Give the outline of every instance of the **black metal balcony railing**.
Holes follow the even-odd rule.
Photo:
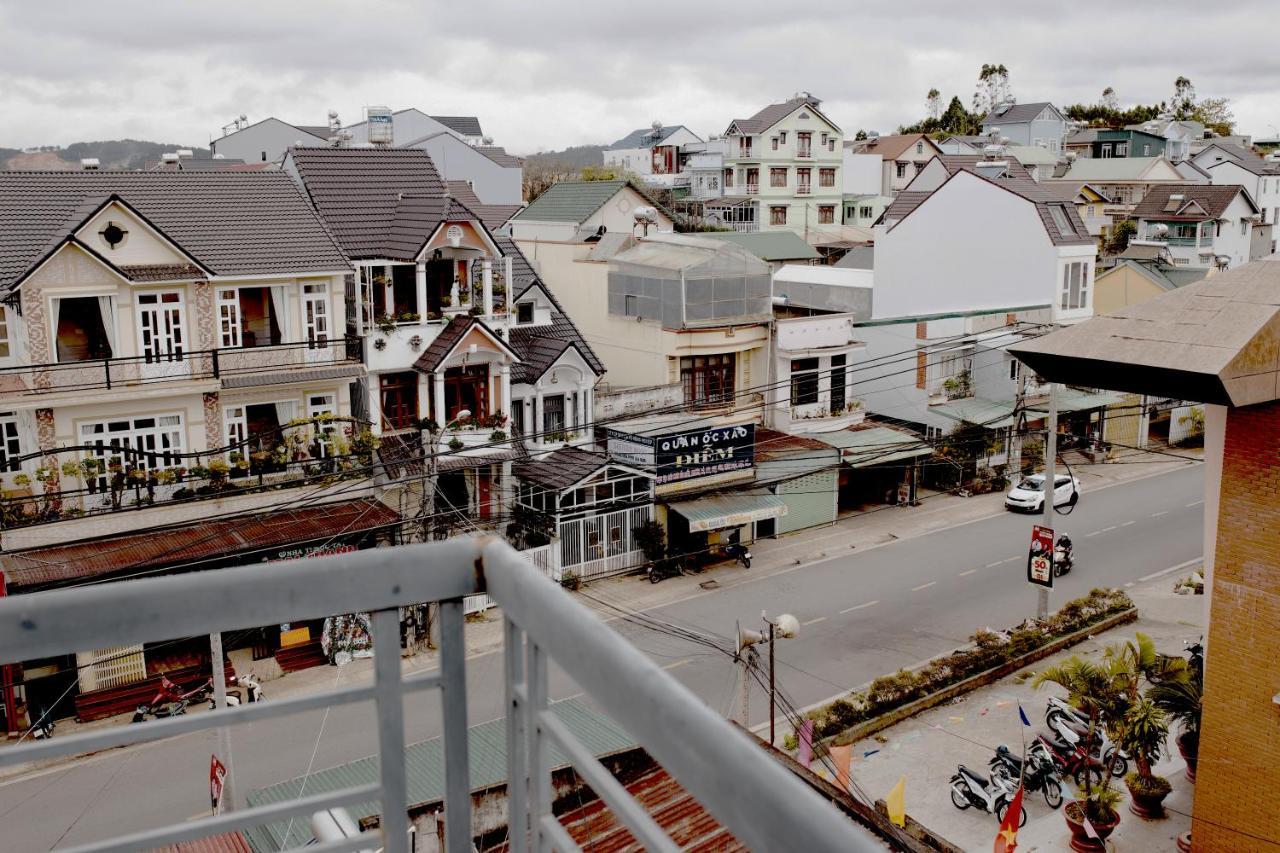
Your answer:
[[[363,362],[363,339],[355,336],[336,336],[323,341],[303,341],[248,347],[182,351],[157,355],[129,356],[0,368],[0,398],[80,391],[109,390],[124,387],[183,381],[218,379],[232,376],[349,363]]]

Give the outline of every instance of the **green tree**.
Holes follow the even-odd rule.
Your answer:
[[[936,88],[931,88],[927,94],[926,103],[926,111],[927,117],[935,121],[939,120],[942,114],[941,97],[940,91]]]
[[[973,102],[975,112],[981,112],[984,116],[988,114],[998,105],[1012,97],[1008,70],[1004,64],[997,65],[984,63],[980,71]]]
[[[867,131],[863,129],[859,129],[856,133],[854,137],[855,141],[862,141],[868,139],[868,135]]]
[[[960,135],[968,135],[974,132],[977,126],[973,120],[972,115],[964,108],[963,104],[958,96],[954,96],[940,119],[940,130],[944,131],[949,134]]]
[[[1196,102],[1196,91],[1191,81],[1186,76],[1180,76],[1175,80],[1173,97],[1170,102],[1170,108],[1178,120],[1190,119],[1195,108]]]
[[[622,180],[628,177],[626,171],[622,167],[611,165],[603,165],[601,166],[584,166],[580,172],[580,179],[584,181],[605,181]]]
[[[1127,249],[1130,239],[1137,234],[1136,222],[1125,218],[1114,225],[1110,238],[1105,248],[1108,253],[1115,254],[1121,253]]]
[[[1114,89],[1108,85],[1102,92],[1101,101],[1102,106],[1111,111],[1118,111],[1118,99]]]
[[[1206,128],[1220,135],[1225,136],[1231,135],[1234,131],[1234,118],[1228,98],[1206,98],[1196,103],[1192,109],[1190,115],[1191,119],[1204,124]]]

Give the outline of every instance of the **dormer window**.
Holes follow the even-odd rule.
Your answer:
[[[461,240],[464,233],[462,228],[458,224],[453,224],[446,229],[445,236],[452,244],[457,245]]]
[[[923,141],[918,141],[916,144],[916,153],[921,156],[924,152]]]
[[[109,248],[113,250],[123,245],[127,241],[128,231],[113,221],[109,221],[104,229],[98,233],[99,235]]]
[[[532,324],[534,321],[534,302],[530,301],[517,302],[517,325],[524,325]]]

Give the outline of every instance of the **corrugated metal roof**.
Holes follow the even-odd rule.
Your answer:
[[[708,232],[700,236],[735,243],[765,261],[806,260],[820,258],[819,253],[796,232],[787,230],[772,231],[740,232]]]
[[[691,532],[709,531],[765,519],[785,516],[789,510],[785,499],[772,495],[735,494],[706,497],[695,500],[668,504],[668,508],[682,515],[689,523]]]
[[[232,832],[195,840],[187,841],[151,850],[150,853],[250,853],[251,848],[241,833],[237,832]]]
[[[1063,387],[1058,390],[1057,408],[1059,412],[1071,412],[1095,409],[1121,402],[1124,398],[1123,394],[1104,391],[1099,392],[1082,390],[1068,387]],[[1027,409],[1029,413],[1033,412],[1047,414],[1048,410],[1048,401],[1038,403],[1028,404]]]
[[[592,755],[603,756],[634,747],[636,740],[610,718],[575,697],[551,704],[551,710]],[[504,783],[507,779],[505,718],[469,727],[470,784],[473,790]],[[437,737],[408,746],[405,752],[408,799],[412,807],[443,799],[445,790],[443,737]],[[349,787],[375,783],[379,780],[377,757],[372,756],[313,773],[306,778],[306,795],[329,792]],[[247,830],[246,834],[253,849],[261,853],[300,846],[311,839],[309,822],[295,819],[288,839],[283,838],[290,822],[284,821]],[[249,792],[247,800],[251,807],[296,799],[303,783],[303,776],[292,780]],[[348,810],[355,820],[378,813],[377,803],[352,804]],[[550,747],[552,769],[571,763],[553,742]]]
[[[942,404],[930,406],[930,411],[958,421],[984,426],[993,429],[1009,426],[1014,423],[1013,412],[1015,404],[1013,400],[995,401],[975,397],[952,401]]]
[[[223,387],[227,389],[265,386],[303,382],[313,382],[362,376],[365,368],[358,364],[347,364],[316,368],[295,368],[274,372],[266,371],[247,374],[223,377]]]
[[[863,468],[878,464],[931,455],[934,450],[918,436],[883,426],[867,427],[819,434],[815,437],[841,450],[843,460],[855,468]]]

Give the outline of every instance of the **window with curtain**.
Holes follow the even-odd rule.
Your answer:
[[[819,358],[795,359],[791,361],[791,402],[793,406],[805,405],[818,402],[819,368]]]
[[[564,431],[566,426],[565,413],[565,396],[563,394],[543,397],[543,433],[559,433]]]
[[[717,355],[685,357],[681,357],[681,378],[685,402],[698,405],[732,403],[734,399],[736,356],[735,352]]]

